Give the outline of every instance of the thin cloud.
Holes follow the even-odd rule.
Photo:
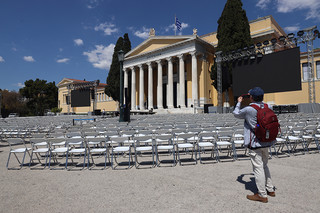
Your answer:
[[[1,56],[0,57],[0,62],[5,62],[4,58]]]
[[[113,44],[108,45],[110,46],[96,45],[95,48],[97,49],[87,52],[83,52],[83,55],[85,55],[88,57],[88,61],[93,65],[93,67],[100,69],[108,70],[110,66],[112,61],[112,57],[115,45]]]
[[[134,32],[134,35],[138,37],[143,39],[147,39],[149,36],[149,31],[151,30],[145,27],[143,27],[142,30],[138,30]]]
[[[28,62],[35,62],[34,58],[31,56],[24,56],[23,59]]]
[[[100,2],[104,1],[102,0],[88,0],[87,7],[89,9],[93,9],[99,6]]]
[[[14,85],[20,88],[21,88],[25,87],[25,84],[23,83],[18,83]]]
[[[64,59],[59,59],[55,62],[60,63],[66,63],[71,59],[67,58],[62,58]]]
[[[267,0],[257,0],[257,2],[256,6],[262,9],[265,9],[269,8],[270,4],[273,3],[275,4],[277,12],[282,13],[290,13],[297,10],[306,10],[305,20],[312,19],[316,19],[320,21],[320,12],[319,14],[320,6],[320,1],[318,0]]]
[[[289,33],[294,32],[296,32],[300,30],[300,27],[298,26],[286,26],[288,27],[284,27],[285,32]]]
[[[94,27],[94,30],[97,31],[103,31],[105,35],[112,35],[110,34],[115,33],[119,31],[118,27],[117,29],[115,25],[116,24],[114,24],[110,22],[104,22],[106,23],[102,23],[97,26]]]
[[[83,40],[81,39],[74,39],[74,41],[75,45],[80,46],[84,44]]]
[[[272,1],[270,0],[258,0],[257,4],[255,5],[258,7],[262,9],[267,9],[268,8],[268,4]]]

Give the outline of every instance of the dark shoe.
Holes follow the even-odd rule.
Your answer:
[[[262,197],[258,194],[253,194],[255,195],[247,195],[247,199],[254,201],[259,201],[260,202],[267,203],[268,202],[268,198],[266,197],[267,198]]]
[[[275,197],[275,191],[271,192],[267,191],[267,195],[271,197]]]

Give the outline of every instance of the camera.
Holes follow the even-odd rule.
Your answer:
[[[242,95],[241,96],[241,97],[246,98],[250,98],[250,95],[248,94],[244,94]]]

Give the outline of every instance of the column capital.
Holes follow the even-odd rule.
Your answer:
[[[184,60],[185,59],[185,55],[184,54],[180,54],[176,56],[181,60],[181,59]]]
[[[133,66],[129,68],[133,71],[134,69],[135,71],[135,67]]]
[[[152,64],[152,62],[146,62],[146,64],[150,67]]]
[[[173,61],[173,57],[168,57],[165,59],[169,62],[172,62]]]
[[[189,53],[191,54],[191,55],[196,57],[198,52],[196,50]]]
[[[163,64],[162,59],[154,61],[158,64],[162,64],[162,62]]]
[[[138,65],[139,69],[143,69],[143,64],[140,64]]]

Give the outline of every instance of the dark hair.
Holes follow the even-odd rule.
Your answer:
[[[263,101],[264,96],[262,95],[260,96],[252,96],[252,97],[255,102],[259,102]]]

